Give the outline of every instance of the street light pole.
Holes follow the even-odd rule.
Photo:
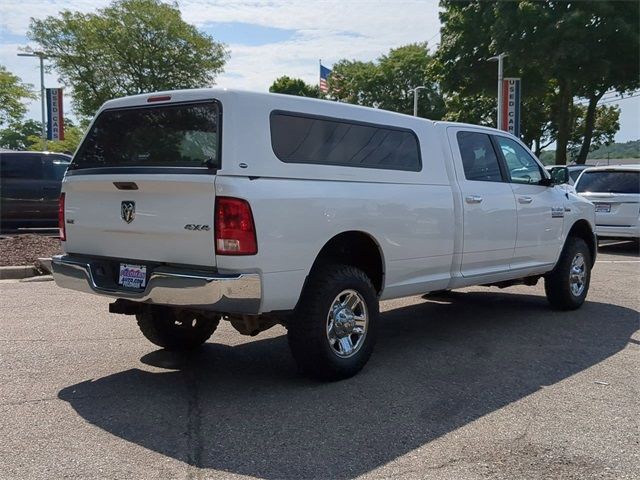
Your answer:
[[[414,95],[413,116],[418,116],[418,92],[420,89],[424,89],[428,87],[425,86],[418,86],[409,91],[412,91]]]
[[[41,132],[42,138],[44,145],[45,152],[47,148],[47,140],[46,125],[45,114],[46,110],[45,103],[44,71],[44,58],[47,58],[43,52],[34,52],[32,53],[18,53],[17,56],[28,57],[38,57],[40,64],[40,85],[41,107],[41,114],[42,128]]]
[[[501,92],[502,88],[503,76],[503,59],[509,55],[501,53],[497,55],[488,59],[488,61],[498,61],[498,73],[497,106],[497,128],[500,129],[503,120],[502,115],[503,105]]]

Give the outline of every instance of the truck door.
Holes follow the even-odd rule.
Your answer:
[[[507,183],[504,170],[501,166],[489,135],[481,131],[469,131],[457,129],[448,129],[453,154],[457,180],[461,190],[463,210],[463,236],[461,274],[466,277],[509,270],[516,240],[517,224],[515,199],[511,186]]]
[[[525,268],[554,263],[558,257],[562,246],[562,237],[566,196],[560,188],[540,184],[544,176],[542,167],[528,151],[513,138],[497,135],[494,137],[504,164],[508,172],[510,185],[515,195],[517,208],[517,232],[516,247],[510,268]]]

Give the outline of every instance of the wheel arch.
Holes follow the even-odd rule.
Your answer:
[[[584,219],[579,219],[573,224],[568,233],[567,238],[574,237],[583,239],[589,248],[591,257],[592,267],[595,262],[597,251],[597,241],[592,228],[588,221]]]
[[[351,265],[364,271],[371,280],[379,297],[384,288],[385,274],[385,261],[382,249],[378,241],[371,234],[358,230],[350,230],[337,234],[327,241],[317,254],[310,271],[309,276],[320,265],[333,262]]]

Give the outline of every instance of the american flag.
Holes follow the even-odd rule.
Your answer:
[[[320,92],[324,93],[328,93],[328,82],[327,84],[328,76],[333,72],[329,69],[325,67],[320,64],[320,73],[319,88]]]

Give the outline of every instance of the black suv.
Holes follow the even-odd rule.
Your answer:
[[[58,223],[58,201],[63,177],[72,157],[66,154],[42,152],[22,152],[0,151],[0,230],[4,231],[20,228],[55,228]]]

